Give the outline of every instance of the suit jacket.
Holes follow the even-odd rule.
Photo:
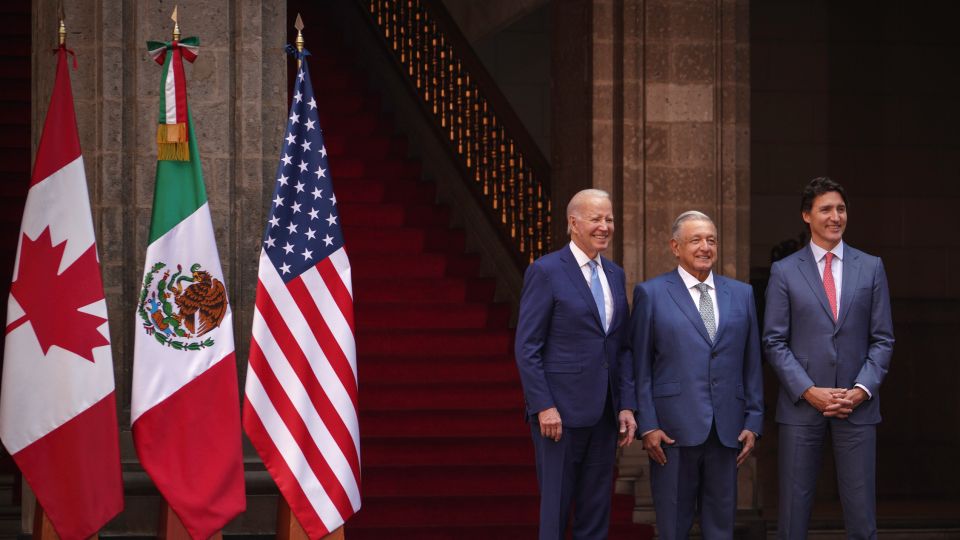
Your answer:
[[[749,285],[714,274],[719,322],[715,338],[711,341],[698,309],[678,272],[674,270],[637,285],[635,289],[631,327],[634,378],[638,407],[638,435],[660,428],[680,446],[695,446],[705,442],[715,421],[719,438],[724,447],[739,448],[738,436],[744,428],[761,435],[763,412],[761,354],[753,292]]]
[[[588,427],[597,423],[604,409],[608,388],[613,394],[614,416],[619,410],[636,408],[632,396],[620,396],[620,356],[626,356],[624,339],[628,310],[625,292],[625,275],[621,267],[602,257],[602,267],[611,290],[614,305],[612,319],[608,332],[604,331],[595,300],[571,249],[567,246],[535,261],[526,271],[522,290],[515,346],[515,356],[523,386],[527,416],[552,407],[558,408],[564,427]]]
[[[860,383],[870,391],[872,398],[860,404],[848,418],[853,424],[874,424],[880,422],[880,386],[889,368],[894,343],[888,286],[881,259],[845,245],[838,321],[834,320],[813,253],[809,246],[775,263],[772,267],[766,294],[763,343],[766,358],[780,379],[776,420],[782,424],[813,425],[828,420],[802,398],[802,394],[811,386],[851,388]]]

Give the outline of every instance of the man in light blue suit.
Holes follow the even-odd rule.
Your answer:
[[[659,538],[666,540],[687,538],[696,514],[700,514],[701,529],[705,540],[732,539],[736,512],[737,468],[749,456],[762,429],[762,379],[760,345],[753,291],[749,285],[711,273],[717,254],[717,230],[707,215],[691,210],[680,215],[673,224],[670,244],[679,268],[635,286],[631,330],[635,377],[636,392],[638,429],[651,462],[651,483]]]
[[[621,356],[629,357],[625,342],[628,308],[625,292],[625,274],[621,268],[599,254],[608,247],[614,231],[613,210],[608,193],[594,189],[578,192],[568,204],[568,231],[572,240],[567,246],[535,261],[526,271],[521,298],[515,349],[535,451],[540,495],[540,540],[563,540],[571,506],[575,505],[573,539],[607,539],[615,457],[619,434],[621,446],[633,442],[636,425],[632,411],[636,408],[635,395],[621,393]]]
[[[801,197],[801,215],[811,231],[811,244],[773,265],[767,289],[763,339],[765,355],[780,380],[776,419],[779,425],[779,471],[780,481],[778,539],[805,539],[827,431],[831,436],[847,538],[876,539],[875,480],[876,426],[880,421],[880,386],[889,368],[894,340],[886,275],[880,259],[848,246],[841,240],[847,221],[847,204],[844,188],[827,177],[812,180]]]

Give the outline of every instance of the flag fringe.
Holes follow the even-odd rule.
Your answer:
[[[182,122],[174,124],[158,124],[156,137],[158,146],[158,160],[183,161],[190,161],[189,147],[187,135],[187,124]]]

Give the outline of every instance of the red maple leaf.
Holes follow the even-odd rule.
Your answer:
[[[33,330],[45,355],[53,344],[76,354],[94,363],[93,349],[110,343],[98,330],[106,319],[77,310],[104,297],[98,262],[96,256],[95,245],[91,245],[83,254],[58,276],[58,272],[67,241],[54,246],[47,227],[35,241],[24,234],[22,240],[19,267],[16,280],[11,284],[11,293],[26,314],[8,325],[7,333],[27,321],[31,322]]]

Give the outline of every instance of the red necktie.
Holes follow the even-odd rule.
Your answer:
[[[832,274],[831,263],[834,256],[833,252],[827,252],[825,258],[825,265],[823,275],[823,282],[826,294],[831,310],[833,316],[836,321],[837,318],[837,306],[836,289],[833,275]]]

